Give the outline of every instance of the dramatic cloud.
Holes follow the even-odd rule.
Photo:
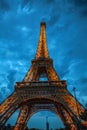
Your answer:
[[[0,0],[0,10],[5,11],[6,11],[10,10],[10,6],[9,6],[8,2],[7,2],[4,0],[2,1]]]
[[[77,6],[86,6],[87,5],[87,1],[85,0],[72,0],[74,1],[71,0],[72,2],[73,3]]]
[[[84,106],[87,102],[87,90],[86,92],[87,86],[87,35],[87,0],[32,0],[0,0],[0,98],[0,103],[8,97],[14,90],[14,85],[16,81],[22,81],[28,70],[31,64],[31,60],[34,59],[35,56],[38,43],[39,37],[40,22],[43,20],[46,21],[47,37],[47,42],[50,56],[54,61],[54,66],[61,80],[62,79],[68,80],[67,81],[67,86],[71,93],[73,94],[73,88],[75,85],[76,89],[77,98]]]

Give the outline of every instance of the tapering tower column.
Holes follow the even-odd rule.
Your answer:
[[[45,76],[48,80],[49,81],[59,81],[59,77],[56,72],[53,66],[53,60],[50,58],[47,45],[46,38],[46,24],[45,22],[41,22],[40,27],[40,35],[39,39],[38,46],[36,53],[35,59],[33,60],[32,61],[32,65],[30,69],[24,79],[24,81],[34,81],[32,82],[39,81],[40,79],[40,77],[44,77]]]
[[[38,47],[36,54],[36,59],[43,58],[49,58],[48,50],[46,40],[46,26],[45,22],[41,22],[41,23],[40,27],[41,25],[40,30],[40,36],[39,40]]]

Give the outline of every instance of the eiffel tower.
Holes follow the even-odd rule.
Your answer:
[[[27,125],[27,123],[31,116],[35,113],[42,110],[49,110],[53,112],[60,117],[60,118],[64,124],[67,129],[72,130],[81,130],[82,127],[86,127],[87,130],[87,120],[81,118],[84,113],[85,113],[85,109],[73,96],[67,89],[67,85],[65,80],[60,80],[60,79],[55,70],[53,66],[53,61],[50,57],[48,51],[46,40],[46,24],[45,22],[41,22],[40,29],[40,36],[37,50],[36,55],[34,60],[32,60],[32,64],[28,72],[24,78],[22,82],[16,82],[14,91],[0,106],[0,130],[3,130],[3,127],[12,114],[18,109],[20,110],[18,118],[15,125],[14,130],[25,130]],[[78,105],[78,110],[77,108]]]

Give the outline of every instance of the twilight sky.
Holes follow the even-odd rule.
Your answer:
[[[72,90],[75,85],[76,89],[76,92],[77,98],[84,106],[87,102],[87,0],[0,0],[0,103],[8,97],[14,90],[14,85],[16,81],[22,81],[22,80],[27,72],[31,64],[31,58],[32,60],[35,56],[36,51],[38,43],[40,30],[40,22],[43,20],[47,23],[46,29],[48,49],[51,57],[54,61],[54,66],[57,72],[61,79],[63,79],[67,80],[68,88],[69,91],[73,94]],[[35,118],[32,117],[31,121],[32,119],[35,123],[36,118],[43,117],[43,115],[45,115],[44,120],[46,116],[46,115],[50,116],[50,120],[52,117],[56,119],[57,118],[54,114],[47,112],[40,112],[35,115],[34,114]],[[16,111],[16,114],[12,118],[16,117],[17,113]]]

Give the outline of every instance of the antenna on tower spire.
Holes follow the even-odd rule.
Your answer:
[[[42,26],[45,26],[46,29],[46,24],[43,20],[43,23],[42,21],[40,25]]]

